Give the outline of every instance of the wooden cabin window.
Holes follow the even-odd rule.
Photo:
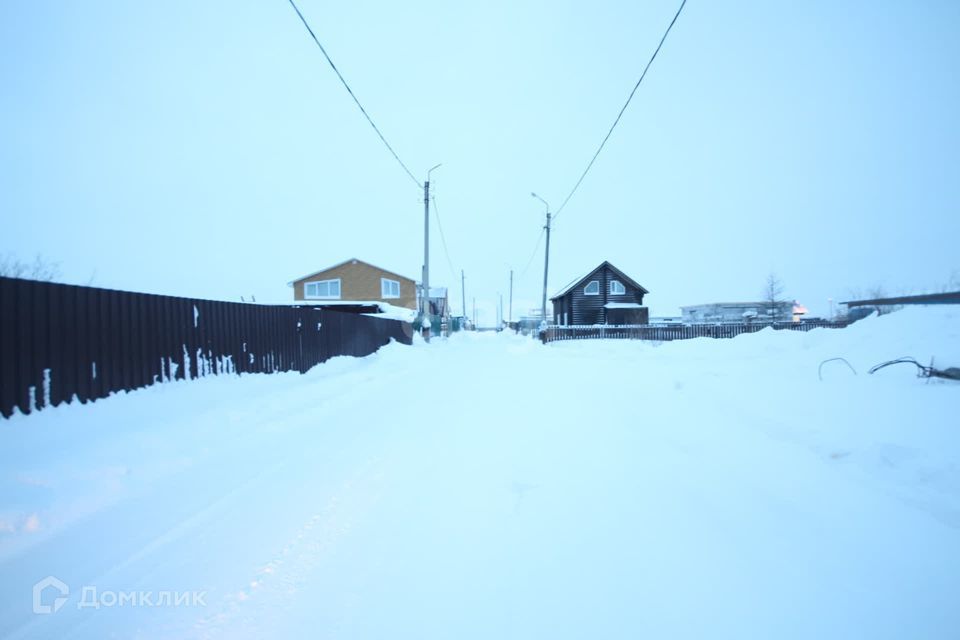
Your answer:
[[[589,282],[584,289],[584,295],[599,295],[600,288],[599,281],[595,280]]]
[[[616,280],[612,280],[609,284],[609,291],[610,295],[624,295],[626,292],[624,285],[620,282]]]
[[[381,288],[382,298],[400,298],[400,285],[399,281],[389,279],[385,278],[381,278]]]
[[[304,297],[307,299],[340,299],[341,293],[341,283],[340,279],[327,280],[308,282],[304,283]]]

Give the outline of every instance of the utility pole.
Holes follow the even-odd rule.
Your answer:
[[[508,316],[508,323],[512,323],[512,304],[513,282],[513,269],[510,272],[510,282]]]
[[[430,176],[431,172],[442,165],[438,163],[428,171],[427,180],[424,181],[424,256],[422,284],[422,295],[423,301],[422,305],[421,326],[422,333],[426,342],[430,342],[430,331],[429,284],[429,196]]]
[[[467,316],[465,301],[465,279],[464,272],[465,271],[461,270],[461,280],[462,302],[462,314],[464,323],[466,322]]]
[[[498,293],[499,300],[498,311],[497,325],[498,331],[502,326],[503,316],[502,312],[503,308],[503,298],[502,293]]]
[[[542,299],[542,324],[546,323],[547,313],[546,307],[549,258],[551,219],[550,206],[547,202],[534,193],[530,193],[533,197],[543,202],[546,207],[546,222],[545,224],[546,236],[545,260]]]
[[[474,330],[476,330],[477,315],[476,306],[476,300],[474,296],[473,298],[472,304],[473,308],[473,322]]]

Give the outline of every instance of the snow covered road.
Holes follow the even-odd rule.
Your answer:
[[[0,638],[639,638],[953,638],[960,627],[960,438],[957,425],[960,384],[920,382],[907,367],[865,376],[870,364],[907,354],[960,365],[960,309],[905,311],[838,330],[749,334],[732,340],[695,340],[657,346],[633,342],[593,341],[544,345],[510,335],[462,335],[412,347],[393,345],[366,359],[336,359],[303,375],[228,377],[162,385],[85,406],[74,404],[0,423]],[[66,603],[55,614],[32,613],[32,586],[49,575],[69,586]],[[160,606],[160,592],[199,595],[199,603]],[[110,605],[108,594],[152,593],[147,603]],[[828,364],[818,382],[817,364],[844,355],[861,375]]]

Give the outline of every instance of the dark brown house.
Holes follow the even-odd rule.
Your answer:
[[[560,325],[631,324],[647,324],[649,320],[649,309],[643,306],[643,296],[649,292],[634,280],[605,260],[596,268],[584,276],[571,283],[552,298],[554,323]]]

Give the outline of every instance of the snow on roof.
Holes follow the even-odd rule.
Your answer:
[[[604,306],[604,308],[609,309],[638,309],[643,308],[643,305],[636,303],[609,302],[608,302]]]
[[[307,300],[305,301],[295,301],[292,303],[280,303],[285,305],[304,306],[333,307],[339,306],[350,307],[363,307],[368,306],[380,309],[378,313],[368,313],[360,314],[376,317],[406,321],[411,322],[416,318],[417,310],[397,306],[381,301],[372,300],[368,301],[340,300]]]
[[[366,315],[388,319],[400,320],[406,322],[413,322],[417,315],[417,311],[404,307],[400,307],[382,302],[377,303],[380,308],[381,312],[377,314],[362,314]]]
[[[378,306],[382,304],[380,301],[372,300],[329,300],[318,299],[314,300],[297,300],[292,303],[286,303],[302,306]]]
[[[578,283],[583,280],[583,276],[580,276],[563,287],[560,291],[550,298],[551,301],[564,295],[572,289]]]

